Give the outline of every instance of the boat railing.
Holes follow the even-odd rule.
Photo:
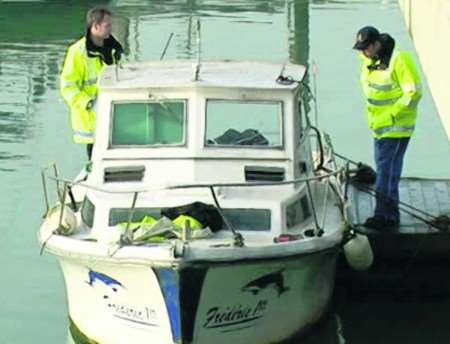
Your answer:
[[[137,199],[139,193],[161,190],[173,190],[203,188],[209,188],[216,207],[224,222],[228,229],[232,232],[234,240],[234,245],[240,247],[244,246],[244,238],[234,227],[232,223],[225,215],[221,207],[216,194],[216,188],[248,188],[289,185],[294,185],[305,183],[307,196],[311,206],[314,225],[313,235],[320,237],[324,232],[324,228],[328,211],[328,203],[330,195],[330,190],[337,196],[344,219],[346,218],[346,202],[344,192],[340,186],[345,178],[347,172],[346,167],[340,167],[332,171],[323,172],[312,176],[284,181],[278,181],[243,183],[204,183],[169,185],[163,185],[151,187],[132,188],[124,190],[116,190],[108,189],[88,184],[85,180],[77,180],[73,181],[60,177],[58,169],[55,162],[42,169],[41,173],[46,209],[46,214],[50,211],[50,205],[48,187],[47,181],[55,182],[56,193],[59,204],[66,205],[68,196],[72,207],[76,212],[77,206],[72,191],[72,187],[81,187],[99,192],[110,194],[133,194],[132,202],[126,228],[120,242],[124,245],[128,245],[132,244],[132,233],[130,227],[132,221]],[[325,182],[326,184],[323,200],[321,219],[319,218],[318,209],[318,204],[314,198],[311,186],[311,182]],[[63,216],[64,206],[61,206],[59,221],[60,226]]]

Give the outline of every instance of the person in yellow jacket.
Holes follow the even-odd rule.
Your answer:
[[[395,50],[395,41],[390,35],[385,33],[381,34],[377,29],[371,26],[366,26],[359,30],[353,48],[360,52],[360,56],[362,60],[361,79],[362,88],[366,99],[368,125],[374,137],[374,149],[377,175],[375,187],[377,196],[374,215],[366,220],[364,224],[368,228],[381,229],[396,228],[400,225],[399,202],[399,184],[402,171],[404,157],[410,138],[414,132],[418,105],[422,95],[421,81],[418,69],[410,52]]]
[[[84,36],[69,47],[67,53],[60,79],[60,89],[63,97],[70,108],[72,129],[73,129],[73,138],[76,143],[87,144],[87,149],[88,157],[91,158],[93,144],[95,131],[95,114],[94,107],[98,91],[97,81],[101,72],[105,65],[111,65],[117,63],[120,59],[123,52],[123,48],[117,40],[111,35],[112,25],[112,12],[105,7],[97,6],[88,11],[86,21],[86,32]]]

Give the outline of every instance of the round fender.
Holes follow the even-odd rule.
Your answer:
[[[50,209],[47,213],[45,217],[44,223],[47,228],[52,231],[62,235],[71,235],[75,230],[77,226],[77,221],[76,216],[74,212],[71,208],[65,205],[63,207],[59,204],[54,207]],[[62,215],[61,225],[59,225],[61,211],[63,211],[63,217]]]
[[[373,254],[370,243],[367,236],[358,233],[354,233],[352,236],[344,246],[344,254],[349,265],[354,269],[360,271],[369,269],[372,264],[374,259]]]

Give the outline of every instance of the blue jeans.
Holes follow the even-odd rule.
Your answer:
[[[377,174],[375,188],[377,194],[375,212],[373,216],[398,222],[400,219],[400,215],[398,207],[399,197],[399,185],[403,164],[403,159],[409,142],[409,138],[384,138],[380,139],[375,139],[374,148],[376,167]]]

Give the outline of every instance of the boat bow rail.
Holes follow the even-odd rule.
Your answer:
[[[56,226],[47,238],[40,237],[43,251],[47,242],[54,234],[66,236],[73,233],[63,229],[64,213],[71,209],[75,212],[79,211],[78,207],[80,202],[76,200],[74,193],[84,193],[88,190],[102,194],[124,194],[133,195],[125,232],[121,235],[117,250],[123,247],[133,245],[131,225],[133,214],[136,208],[136,202],[139,194],[160,191],[200,189],[208,189],[211,194],[214,204],[227,228],[231,232],[233,241],[231,246],[240,247],[245,246],[245,238],[233,225],[224,213],[217,196],[217,190],[229,188],[260,188],[277,186],[305,184],[308,199],[311,204],[313,223],[313,228],[304,232],[307,237],[321,237],[324,233],[324,228],[328,213],[331,194],[334,194],[338,201],[340,210],[345,220],[347,212],[343,190],[338,186],[339,181],[345,176],[346,172],[344,166],[334,171],[320,174],[309,177],[284,181],[268,182],[236,183],[201,183],[170,185],[165,185],[115,190],[88,184],[83,177],[72,181],[60,177],[56,163],[42,169],[42,180],[46,211],[45,217],[51,211],[49,197],[48,180],[54,183],[59,204],[69,205],[70,208],[61,205],[58,209],[59,213]],[[320,193],[322,197],[320,203],[316,201],[317,195],[315,195],[311,186],[313,182],[324,184]],[[189,241],[188,235],[190,223],[186,222],[181,242],[185,243]],[[183,254],[184,244],[173,246],[174,256]],[[216,247],[227,246],[222,244]]]

